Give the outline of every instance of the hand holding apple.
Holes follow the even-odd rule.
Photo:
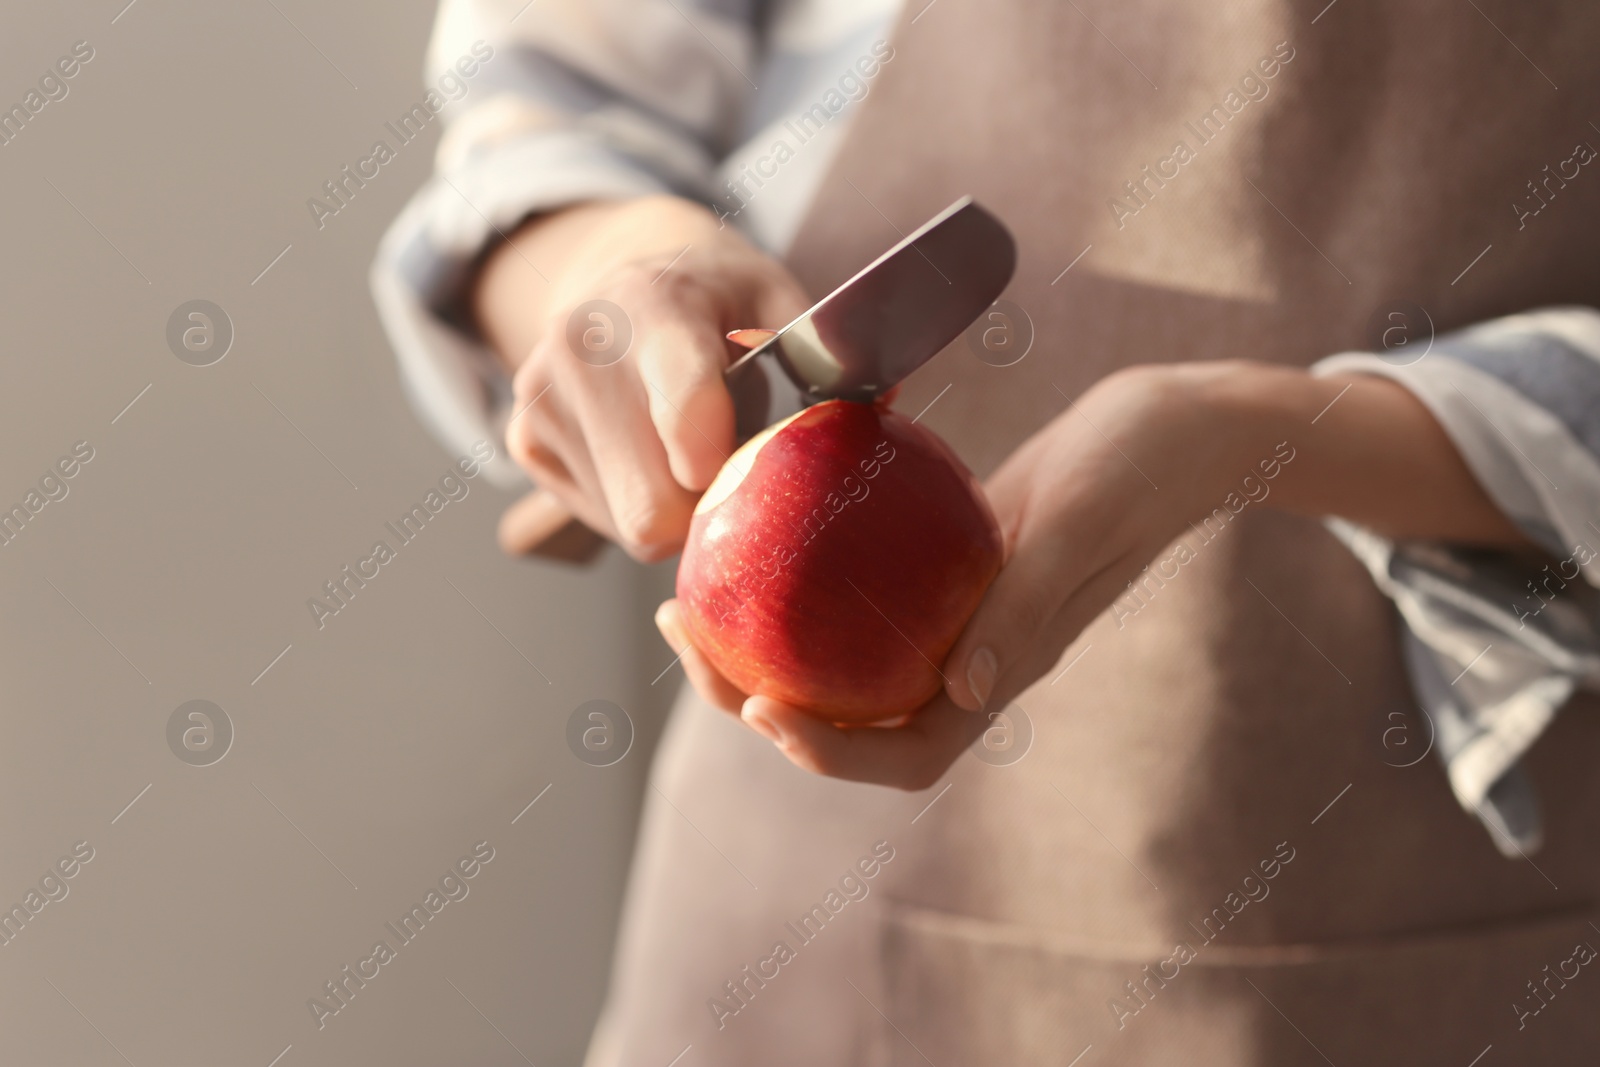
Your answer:
[[[1316,378],[1300,369],[1244,362],[1202,362],[1127,368],[1103,379],[1075,401],[1018,449],[986,484],[987,493],[1003,533],[1006,562],[942,664],[944,690],[894,728],[839,726],[771,697],[750,694],[719,673],[693,642],[679,601],[662,604],[656,620],[700,694],[775,742],[791,762],[815,773],[915,790],[934,784],[989,723],[973,709],[1005,705],[1052,670],[1081,631],[1123,593],[1128,582],[1193,521],[1223,503],[1242,477],[1286,441],[1299,452],[1291,475],[1278,479],[1265,506],[1313,519],[1336,514],[1394,539],[1435,539],[1496,546],[1526,545],[1525,537],[1489,500],[1430,411],[1400,384],[1374,377]]]
[[[774,741],[792,762],[813,772],[910,789],[926,788],[990,725],[986,717],[971,713],[982,705],[1011,699],[1045,673],[1079,632],[1121,592],[1127,580],[1182,528],[1191,500],[1204,493],[1177,472],[1215,459],[1205,446],[1179,444],[1194,432],[1195,419],[1186,415],[1187,393],[1161,387],[1138,375],[1118,375],[1102,383],[1021,447],[988,483],[988,495],[1002,532],[1006,561],[952,648],[938,662],[943,685],[899,725],[866,727],[812,714],[805,703],[774,696],[762,677],[733,666],[701,636],[706,608],[688,603],[680,570],[680,597],[663,605],[656,620],[700,694]],[[853,706],[855,723],[871,722],[904,712],[904,706],[880,706],[876,712]],[[1133,463],[1172,479],[1168,492],[1157,492]],[[874,610],[862,602],[856,620],[846,620],[843,635]],[[885,601],[897,596],[886,584],[873,588]],[[716,514],[716,499],[695,522]]]

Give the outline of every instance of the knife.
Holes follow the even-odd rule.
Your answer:
[[[994,302],[1010,281],[1016,266],[1016,245],[1005,224],[966,195],[916,229],[797,318],[777,331],[739,330],[729,335],[730,341],[751,347],[723,372],[732,377],[759,359],[768,358],[797,389],[802,405],[835,398],[863,402],[875,401],[942,350]],[[606,542],[576,518],[551,494],[536,490],[508,509],[500,522],[499,543],[510,555],[533,554],[574,562],[590,560]],[[768,408],[767,423],[787,413]]]

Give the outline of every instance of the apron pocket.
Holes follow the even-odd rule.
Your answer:
[[[1355,944],[1236,947],[1224,935],[1155,951],[1071,944],[1054,932],[936,912],[886,901],[882,938],[882,1022],[874,1060],[892,1067],[1028,1066],[1131,1067],[1175,1064],[1280,1067],[1468,1065],[1493,1045],[1480,1067],[1509,1064],[1592,1065],[1600,1058],[1600,934],[1590,907],[1519,921],[1437,933],[1393,936]]]

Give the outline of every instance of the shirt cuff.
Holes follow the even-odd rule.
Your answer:
[[[1360,558],[1405,621],[1405,662],[1459,804],[1479,817],[1508,857],[1532,852],[1541,842],[1540,816],[1532,784],[1518,764],[1578,686],[1600,687],[1600,530],[1590,523],[1600,505],[1600,315],[1588,308],[1556,308],[1498,319],[1438,338],[1420,355],[1343,353],[1315,364],[1313,374],[1376,374],[1409,389],[1434,415],[1487,495],[1550,557],[1422,542],[1394,543],[1339,519],[1328,526]]]

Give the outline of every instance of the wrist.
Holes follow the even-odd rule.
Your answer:
[[[1301,368],[1243,361],[1229,361],[1213,365],[1216,371],[1197,387],[1201,405],[1228,442],[1218,473],[1224,483],[1216,489],[1217,497],[1205,507],[1208,515],[1219,505],[1235,513],[1250,505],[1261,505],[1298,514],[1322,514],[1315,504],[1315,485],[1308,485],[1302,468],[1284,477],[1285,469],[1307,449],[1310,436],[1316,434],[1315,418],[1339,393],[1339,385],[1316,378]]]
[[[1279,504],[1289,496],[1276,491],[1288,482],[1278,477],[1297,454],[1315,410],[1319,383],[1303,370],[1245,361],[1212,361],[1136,367],[1113,376],[1127,380],[1112,386],[1139,393],[1140,422],[1155,439],[1148,448],[1160,459],[1150,473],[1159,487],[1160,509],[1177,530],[1224,507],[1236,513],[1253,502]]]
[[[1212,365],[1213,371],[1201,373],[1198,405],[1215,425],[1226,426],[1235,451],[1226,462],[1240,480],[1235,491],[1251,502],[1310,519],[1338,516],[1397,540],[1426,539],[1501,546],[1526,544],[1525,537],[1485,493],[1446,432],[1425,405],[1402,384],[1377,376],[1319,377],[1299,368],[1239,362]],[[1276,476],[1290,461],[1296,461],[1292,474]]]
[[[599,280],[635,263],[660,261],[664,266],[688,246],[707,244],[720,227],[716,216],[702,205],[674,196],[660,195],[586,206],[592,213],[566,261],[555,265],[559,273],[552,276],[556,294],[580,300],[589,295],[585,290]]]
[[[705,243],[720,226],[715,216],[703,206],[677,197],[662,195],[626,200],[581,202],[527,219],[485,257],[473,287],[472,304],[479,331],[489,340],[509,372],[514,372],[542,336],[564,327],[564,317],[571,306],[593,296],[602,280],[628,264],[659,257],[663,265],[690,244]]]

